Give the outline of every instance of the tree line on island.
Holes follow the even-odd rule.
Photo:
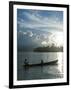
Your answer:
[[[53,44],[50,46],[43,47],[45,46],[41,47],[38,47],[33,50],[35,52],[63,52],[63,46],[58,47]]]

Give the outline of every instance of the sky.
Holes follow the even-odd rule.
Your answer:
[[[17,9],[17,43],[19,48],[21,47],[25,48],[23,47],[27,48],[26,47],[30,48],[32,47],[34,48],[39,46],[43,46],[52,45],[53,42],[56,46],[61,46],[63,43],[63,11],[59,11],[45,10],[41,10],[25,9]]]

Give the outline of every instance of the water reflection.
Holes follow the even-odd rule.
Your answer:
[[[59,73],[63,73],[63,54],[61,53],[57,53],[58,61],[58,70],[61,72]]]

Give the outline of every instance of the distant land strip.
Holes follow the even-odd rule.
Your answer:
[[[63,47],[62,46],[60,47],[50,46],[52,47],[46,46],[48,47],[38,47],[33,50],[35,52],[63,52]]]

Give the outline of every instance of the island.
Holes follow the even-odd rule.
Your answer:
[[[35,48],[33,51],[36,52],[63,52],[63,46],[58,47],[53,45],[52,46],[40,47]]]

